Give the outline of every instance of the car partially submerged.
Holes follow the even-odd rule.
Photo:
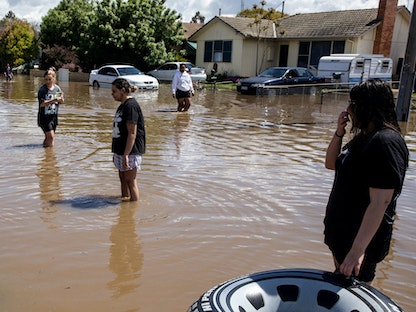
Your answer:
[[[322,83],[326,80],[322,77],[318,77],[312,74],[313,73],[306,68],[300,67],[271,67],[260,74],[260,75],[241,80],[237,85],[237,91],[243,94],[267,94],[272,91],[275,94],[279,94],[283,92],[275,92],[281,86],[285,86],[306,85]],[[284,88],[284,93],[289,93],[288,88]]]
[[[124,78],[129,81],[132,86],[136,86],[140,90],[159,90],[159,84],[158,80],[150,76],[145,74],[135,67],[130,65],[105,65],[96,70],[92,70],[89,77],[89,85],[96,87],[105,87],[110,88],[113,81],[118,78]]]
[[[198,67],[193,64],[189,62],[168,62],[155,69],[148,72],[147,74],[152,76],[156,78],[160,81],[172,81],[174,75],[179,69],[182,63],[186,65],[187,71],[190,75],[193,82],[204,81],[207,79],[206,70],[202,67]]]

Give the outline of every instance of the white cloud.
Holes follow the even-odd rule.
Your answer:
[[[46,2],[31,0],[15,1],[11,2],[11,1],[0,0],[0,18],[3,18],[10,10],[15,14],[17,18],[26,20],[32,23],[39,24],[43,16],[47,14],[48,10],[58,5],[59,0],[49,0]]]

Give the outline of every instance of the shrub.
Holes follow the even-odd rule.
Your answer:
[[[81,67],[79,65],[72,63],[66,63],[68,64],[64,64],[63,63],[62,68],[67,69],[71,72],[81,72],[83,71]]]

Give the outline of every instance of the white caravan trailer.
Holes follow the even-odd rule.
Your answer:
[[[339,83],[344,87],[351,87],[357,83],[368,79],[375,78],[389,82],[392,80],[393,62],[391,58],[387,58],[380,54],[332,54],[329,56],[325,56],[321,57],[318,66],[318,76],[325,77],[325,81]]]

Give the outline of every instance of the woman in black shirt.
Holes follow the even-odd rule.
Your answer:
[[[136,86],[132,87],[126,79],[118,78],[112,84],[112,95],[115,100],[121,102],[116,112],[113,124],[112,143],[113,160],[115,165],[119,171],[119,176],[121,184],[122,200],[138,201],[139,197],[139,191],[136,179],[137,170],[140,170],[140,166],[142,159],[141,155],[145,153],[145,130],[143,114],[139,105],[136,100],[130,94],[138,89]]]
[[[336,270],[348,277],[353,275],[362,281],[371,283],[375,276],[376,264],[384,259],[388,253],[390,244],[396,207],[396,201],[401,191],[408,163],[409,153],[405,142],[401,134],[396,115],[393,95],[391,89],[385,82],[378,80],[368,80],[353,87],[350,92],[350,103],[347,109],[339,115],[337,128],[328,147],[326,155],[325,166],[329,169],[335,170],[335,177],[333,186],[328,202],[324,221],[325,227],[325,242],[333,253]],[[346,132],[346,125],[351,120],[351,131],[354,137],[341,149],[343,136]]]

